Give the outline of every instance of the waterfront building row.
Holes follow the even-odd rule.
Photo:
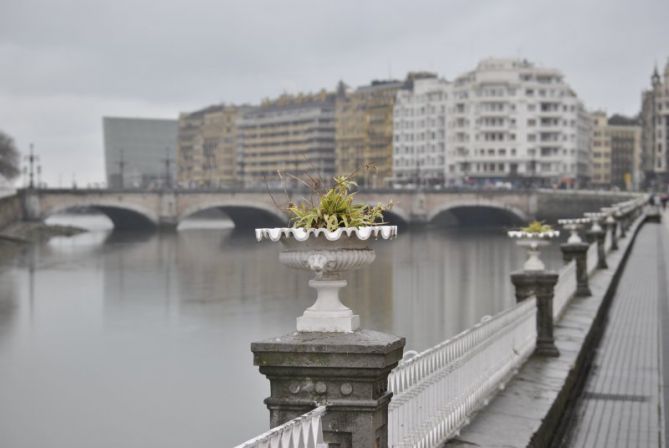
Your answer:
[[[290,175],[301,177],[308,175],[325,177],[354,173],[359,185],[373,187],[396,186],[400,187],[441,186],[472,184],[499,184],[519,186],[559,186],[568,188],[593,185],[607,187],[612,184],[626,189],[639,183],[642,158],[637,147],[632,148],[632,156],[622,157],[615,183],[610,173],[602,174],[604,164],[612,170],[612,162],[598,159],[607,152],[593,151],[598,140],[597,115],[590,114],[558,69],[538,67],[526,60],[489,58],[481,61],[475,69],[449,81],[429,72],[410,73],[405,80],[376,81],[352,90],[341,82],[334,91],[295,95],[284,95],[256,106],[217,105],[180,117],[177,150],[177,174],[180,185],[186,187],[261,186],[280,182],[279,171],[290,184],[295,182]],[[627,141],[635,131],[616,141]]]

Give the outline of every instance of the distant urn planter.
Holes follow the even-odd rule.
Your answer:
[[[292,268],[312,271],[316,275],[308,284],[317,290],[317,299],[311,307],[307,308],[302,316],[297,318],[297,330],[301,332],[353,332],[360,327],[359,316],[341,302],[339,296],[339,290],[347,285],[347,281],[342,279],[342,273],[373,263],[375,256],[374,250],[369,247],[370,239],[390,240],[397,236],[397,226],[381,226],[339,228],[333,231],[322,228],[313,229],[297,228],[261,228],[255,230],[257,241],[269,240],[273,242],[281,241],[284,247],[279,257],[281,263]]]
[[[552,239],[559,237],[559,231],[554,230],[539,232],[528,232],[520,230],[516,231],[509,231],[508,236],[513,239],[518,239],[517,244],[522,247],[526,247],[527,251],[528,257],[523,267],[524,271],[536,272],[537,271],[545,271],[545,266],[540,257],[540,247],[548,245]]]
[[[616,222],[614,217],[616,216],[618,212],[618,208],[616,207],[603,207],[602,209],[601,207],[602,214],[603,212],[606,217],[606,223],[609,224],[615,224],[615,221]]]
[[[590,230],[594,232],[598,232],[603,231],[603,230],[600,224],[602,220],[606,217],[606,213],[596,212],[592,212],[588,213],[585,213],[584,216],[592,221],[592,226]]]
[[[582,243],[582,240],[578,232],[584,225],[590,223],[590,219],[586,218],[577,218],[575,219],[562,219],[558,220],[558,224],[562,225],[566,230],[570,231],[570,235],[567,241],[568,244]]]

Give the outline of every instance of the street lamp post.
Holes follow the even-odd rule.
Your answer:
[[[170,167],[173,160],[170,156],[170,152],[169,154],[170,148],[168,147],[165,148],[166,153],[166,157],[164,160],[166,173],[165,171],[165,187],[169,190],[172,186],[171,171]]]
[[[33,190],[34,186],[35,170],[35,165],[39,160],[39,156],[34,154],[34,146],[32,142],[30,145],[30,150],[29,155],[25,156],[25,160],[27,160],[29,164],[29,183],[28,188]],[[41,172],[41,167],[38,166],[38,171]]]
[[[126,163],[124,159],[124,151],[122,148],[121,151],[120,159],[117,163],[119,167],[120,179],[119,186],[122,191],[124,188],[124,173],[126,165]]]

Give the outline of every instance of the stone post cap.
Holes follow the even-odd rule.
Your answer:
[[[561,251],[568,254],[575,254],[587,251],[589,247],[589,244],[585,242],[581,242],[577,243],[564,243],[560,245]]]
[[[365,329],[347,333],[331,332],[295,332],[278,337],[251,343],[251,350],[254,354],[254,364],[260,367],[266,366],[279,367],[350,368],[378,368],[383,369],[389,366],[393,366],[401,360],[403,349],[405,345],[405,338],[370,330]]]
[[[554,271],[545,270],[541,271],[517,271],[512,273],[511,276],[512,281],[515,285],[517,281],[519,284],[525,283],[548,283],[552,281],[557,281],[559,274]]]

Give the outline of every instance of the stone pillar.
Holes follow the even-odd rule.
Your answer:
[[[615,219],[611,216],[609,216],[606,221],[606,227],[608,231],[611,235],[611,250],[613,251],[618,250],[618,246],[617,241],[618,238],[617,233],[617,223]]]
[[[254,354],[254,363],[270,381],[271,393],[265,402],[270,412],[270,426],[275,427],[309,411],[321,404],[327,404],[328,410],[323,422],[324,439],[328,443],[341,448],[356,447],[377,447],[386,448],[388,444],[388,406],[392,393],[387,391],[387,379],[390,372],[402,358],[405,342],[404,338],[368,330],[359,330],[351,333],[296,332],[277,338],[252,343],[251,349]]]
[[[606,232],[602,229],[595,230],[591,229],[586,232],[586,237],[589,242],[596,242],[598,251],[598,260],[597,269],[607,269],[608,267],[606,260],[605,249],[604,245],[605,245]]]
[[[520,271],[511,274],[511,281],[515,288],[516,303],[519,303],[529,298],[533,295],[534,291],[535,282],[530,272],[524,271]]]
[[[564,249],[570,247],[572,243],[564,243],[560,245],[563,261],[565,265],[572,261],[574,256],[573,252]]]
[[[534,274],[536,283],[535,290],[535,294],[537,298],[537,346],[534,353],[541,356],[547,356],[556,357],[560,355],[559,351],[555,345],[554,334],[553,307],[554,288],[558,279],[558,274],[554,272],[546,271]]]
[[[563,259],[568,262],[575,258],[576,268],[576,297],[587,297],[592,295],[589,286],[589,280],[587,262],[587,252],[589,248],[589,244],[581,242],[582,243],[566,243],[561,245],[561,250],[563,254]]]
[[[627,225],[627,216],[626,212],[625,212],[615,217],[617,222],[618,222],[620,231],[620,238],[624,238],[626,237]]]
[[[545,356],[556,357],[560,355],[559,351],[555,345],[554,336],[553,306],[554,288],[558,278],[558,274],[554,272],[545,271],[524,271],[513,273],[511,277],[512,282],[516,288],[516,298],[518,302],[529,298],[533,293],[536,297],[537,301],[537,341],[534,354],[541,356]]]

